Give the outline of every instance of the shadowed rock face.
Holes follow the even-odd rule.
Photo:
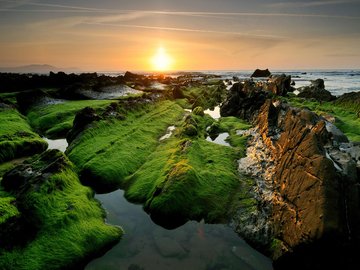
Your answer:
[[[360,223],[358,178],[356,168],[356,157],[338,146],[350,144],[345,136],[330,123],[323,118],[308,110],[295,108],[276,100],[266,99],[265,93],[256,89],[251,93],[245,93],[244,88],[232,89],[228,100],[224,102],[221,112],[230,114],[253,121],[255,126],[248,144],[247,157],[239,162],[239,171],[249,175],[257,180],[257,184],[254,188],[254,195],[259,201],[258,211],[253,212],[251,217],[235,217],[236,230],[251,242],[258,246],[262,246],[277,263],[279,268],[286,269],[295,257],[301,260],[308,259],[314,263],[319,263],[323,266],[327,253],[336,250],[341,256],[333,258],[333,262],[341,262],[346,252],[344,246],[353,247],[358,243]],[[309,253],[316,245],[324,256],[315,256]],[[255,108],[254,104],[263,104],[259,107]],[[250,105],[250,98],[255,101]]]
[[[244,84],[240,83],[235,83],[231,88],[227,98],[223,103],[220,108],[220,112],[221,116],[239,116],[240,118],[252,121],[257,114],[259,110],[269,96],[269,92],[262,91],[260,86],[258,86],[253,82],[246,80]]]
[[[329,91],[325,90],[325,87],[324,80],[320,79],[319,79],[311,81],[310,86],[306,86],[296,89],[300,92],[298,95],[299,97],[308,98],[313,98],[319,101],[331,101],[336,99],[336,97],[332,95]]]
[[[272,74],[271,73],[268,69],[263,70],[259,69],[256,69],[251,76],[252,77],[268,77]]]
[[[267,83],[264,86],[264,90],[272,92],[273,94],[283,96],[287,94],[287,92],[291,92],[293,90],[291,86],[291,76],[283,74],[281,75],[273,75],[269,78]]]

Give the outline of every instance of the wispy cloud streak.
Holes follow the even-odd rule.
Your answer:
[[[140,25],[130,24],[117,24],[105,23],[89,22],[85,22],[82,24],[93,25],[108,26],[117,27],[136,28],[140,29],[157,30],[171,31],[182,32],[206,33],[218,34],[227,35],[233,35],[247,37],[255,38],[268,39],[274,39],[278,40],[285,39],[284,37],[273,35],[261,35],[244,33],[238,32],[228,31],[224,31],[208,30],[204,29],[182,28],[171,27],[153,26]]]
[[[269,7],[286,8],[301,8],[312,7],[323,6],[340,5],[352,3],[358,3],[358,1],[356,0],[331,0],[327,1],[320,1],[300,2],[279,2],[266,5]]]
[[[347,16],[323,14],[299,13],[271,13],[263,12],[259,13],[253,12],[214,12],[192,11],[174,11],[152,10],[134,10],[108,9],[92,8],[68,5],[49,4],[45,3],[39,3],[28,1],[20,1],[0,0],[0,2],[19,4],[10,8],[1,8],[0,11],[25,13],[27,12],[31,13],[39,12],[50,13],[48,12],[61,13],[92,13],[115,14],[130,14],[135,13],[139,16],[154,16],[158,15],[163,16],[191,16],[212,17],[216,16],[229,17],[239,17],[243,16],[258,17],[302,17],[325,18],[352,19],[359,20],[360,17],[356,16]],[[285,2],[274,3],[268,5],[273,7],[277,6],[281,7],[292,6],[309,6],[324,5],[346,3],[350,3],[355,2],[350,0],[346,1],[318,1],[306,3],[300,2],[295,2],[291,3]],[[19,7],[23,7],[28,5],[48,8],[46,9],[18,9]]]

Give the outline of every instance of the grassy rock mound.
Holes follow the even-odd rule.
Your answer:
[[[47,143],[43,140],[35,133],[31,129],[31,128],[24,117],[15,109],[6,105],[1,106],[0,102],[0,163],[16,158],[24,156],[27,156],[44,151],[47,147]]]
[[[50,150],[28,160],[5,174],[2,180],[0,190],[0,269],[78,269],[85,265],[87,261],[105,251],[121,239],[122,232],[120,228],[107,225],[104,222],[105,213],[98,201],[94,200],[92,191],[88,188],[81,185],[75,172],[73,166],[64,154],[56,150]]]

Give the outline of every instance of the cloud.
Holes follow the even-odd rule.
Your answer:
[[[279,2],[266,5],[271,8],[298,8],[315,7],[322,6],[337,5],[341,5],[349,3],[357,3],[357,1],[353,0],[330,0],[326,1],[317,1],[303,2],[305,1],[299,2]]]
[[[360,19],[358,16],[346,16],[322,14],[292,13],[250,12],[216,12],[194,11],[187,11],[143,10],[110,9],[94,8],[81,6],[67,5],[53,4],[33,2],[30,0],[21,0],[17,1],[5,0],[0,0],[0,3],[4,3],[0,7],[0,11],[27,13],[27,12],[32,13],[52,13],[50,12],[59,13],[89,13],[112,14],[116,15],[120,13],[123,17],[128,16],[130,19],[135,13],[138,16],[132,18],[139,18],[139,16],[177,16],[208,17],[212,18],[217,17],[225,18],[223,17],[305,17],[328,18],[353,19]],[[282,8],[291,7],[306,7],[341,4],[348,3],[356,3],[356,0],[330,0],[328,1],[296,2],[280,2],[267,5],[269,7],[278,7]],[[28,6],[35,6],[40,8],[34,9],[29,9]],[[19,7],[26,7],[26,9],[19,9]]]
[[[324,56],[337,58],[350,57],[348,58],[355,57],[359,57],[360,55],[360,54],[354,53],[335,53],[331,54],[327,54]]]
[[[284,39],[284,37],[274,35],[256,34],[251,34],[239,32],[229,31],[220,31],[203,29],[189,28],[166,27],[160,26],[139,25],[133,24],[114,24],[110,23],[94,22],[83,22],[83,24],[93,25],[108,26],[117,27],[134,28],[152,30],[161,30],[168,31],[183,32],[204,33],[211,34],[232,35],[239,36],[256,38],[265,39],[274,39],[278,40],[280,39]]]

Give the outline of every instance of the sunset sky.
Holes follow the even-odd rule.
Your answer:
[[[33,64],[48,64],[60,67],[76,67],[85,71],[150,70],[155,68],[153,60],[157,52],[162,51],[171,59],[169,68],[177,70],[232,70],[262,68],[279,69],[360,68],[360,0],[319,0],[315,1],[255,0],[153,0],[117,0],[77,0],[67,1],[47,0],[24,0],[20,1],[0,0],[0,66],[15,66]]]

